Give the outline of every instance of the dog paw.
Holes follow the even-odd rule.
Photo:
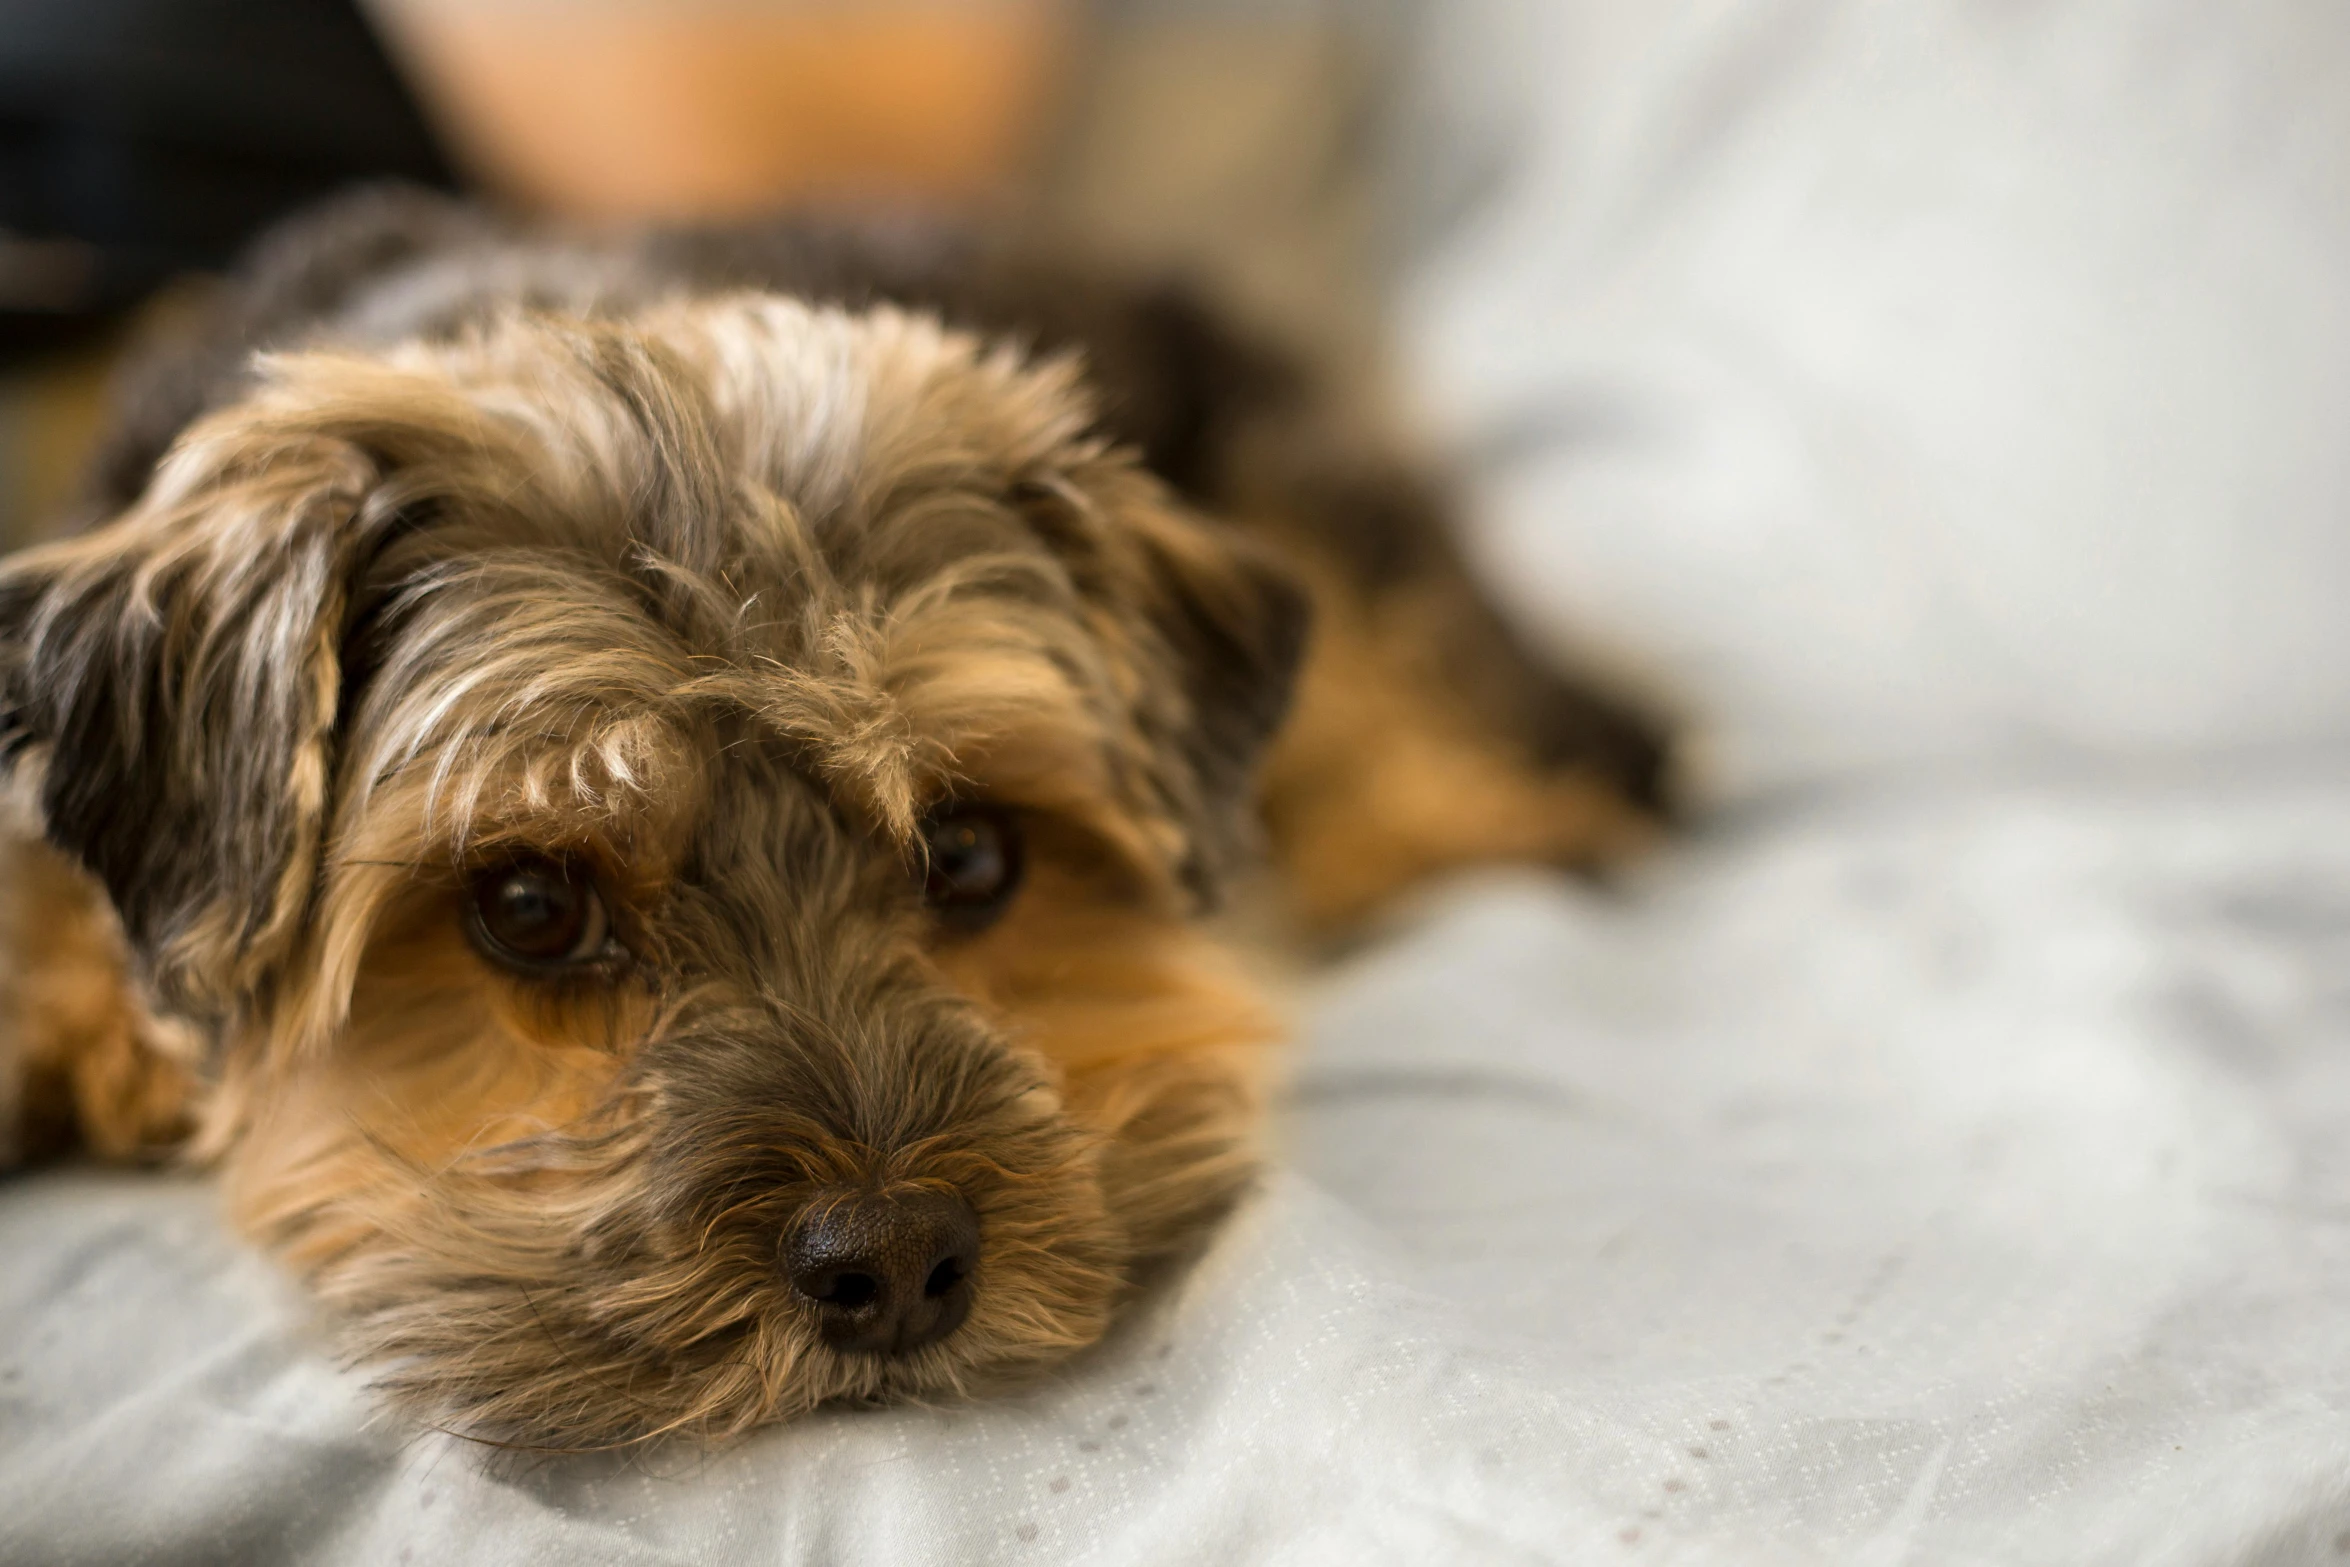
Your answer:
[[[78,1148],[113,1161],[151,1160],[167,1154],[188,1135],[195,1082],[186,1046],[174,1029],[150,1016],[131,981],[120,926],[94,881],[53,849],[35,838],[0,834],[0,1169],[44,1162]]]

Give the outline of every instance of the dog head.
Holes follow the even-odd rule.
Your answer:
[[[1244,543],[1183,512],[1125,456],[1095,440],[1074,367],[1036,363],[891,310],[850,314],[746,295],[607,321],[516,315],[447,343],[277,357],[249,398],[192,426],[126,516],[0,569],[0,690],[12,763],[37,781],[47,833],[105,884],[157,1003],[218,1041],[200,1145],[224,1161],[235,1211],[309,1275],[412,1410],[490,1440],[578,1448],[681,1432],[717,1438],[831,1399],[952,1393],[1097,1338],[1136,1260],[1180,1241],[1245,1180],[1267,1012],[1194,922],[1249,848],[1251,764],[1281,716],[1304,631],[1301,595]]]

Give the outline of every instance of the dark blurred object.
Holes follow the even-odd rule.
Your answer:
[[[350,0],[0,0],[0,363],[79,338],[177,272],[223,264],[255,230],[295,207],[356,178],[392,175],[443,187],[453,183],[450,165],[372,32]]]

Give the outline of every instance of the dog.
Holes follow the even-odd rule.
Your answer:
[[[88,526],[0,563],[0,698],[10,821],[1,1120],[20,1163],[70,1148],[217,1167],[234,1221],[308,1281],[391,1402],[417,1420],[501,1446],[577,1452],[677,1436],[714,1443],[822,1404],[977,1394],[1097,1341],[1147,1265],[1181,1252],[1231,1206],[1255,1170],[1279,1017],[1213,920],[1270,845],[1278,895],[1304,930],[1350,930],[1436,871],[1500,858],[1606,864],[1662,820],[1667,744],[1653,719],[1530,657],[1474,589],[1428,481],[1296,365],[1190,297],[1000,239],[875,220],[564,238],[440,196],[379,189],[307,216],[269,240],[194,326],[145,354],[97,466]]]

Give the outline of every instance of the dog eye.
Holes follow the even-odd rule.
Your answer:
[[[485,954],[513,968],[541,972],[598,961],[611,953],[610,923],[605,904],[592,882],[556,860],[533,857],[508,863],[477,877],[472,886],[472,929]]]
[[[1018,888],[1024,867],[1024,846],[1018,822],[1009,814],[983,807],[950,806],[932,815],[923,826],[926,855],[924,895],[927,902],[952,922],[969,929],[983,926],[999,914]]]

